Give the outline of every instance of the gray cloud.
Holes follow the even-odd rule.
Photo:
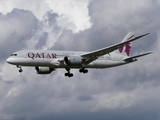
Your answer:
[[[25,47],[25,42],[29,39],[31,38],[34,33],[34,30],[37,29],[38,23],[38,21],[34,15],[29,11],[27,11],[15,9],[9,13],[5,16],[1,16],[0,21],[0,27],[1,31],[0,36],[0,51],[1,51],[0,55],[4,57],[1,57],[2,60],[6,59],[11,53],[22,49]],[[7,47],[7,51],[6,49]]]
[[[55,119],[59,120],[70,119],[76,119],[81,120],[86,119],[101,120],[111,119],[115,120],[120,119],[144,119],[148,120],[150,119],[157,120],[160,118],[159,113],[160,108],[159,103],[160,97],[158,96],[159,92],[159,70],[160,66],[159,61],[159,34],[160,30],[159,23],[159,4],[157,1],[145,0],[139,1],[138,5],[136,1],[129,1],[123,0],[119,1],[105,0],[92,0],[88,7],[92,27],[76,33],[73,33],[74,29],[72,25],[76,23],[68,24],[67,23],[72,23],[66,19],[66,23],[60,26],[59,20],[62,16],[51,10],[45,13],[42,20],[37,19],[32,12],[20,9],[15,9],[6,15],[0,14],[0,30],[1,28],[0,43],[1,66],[0,73],[0,118],[3,119],[19,120],[24,119],[28,120]],[[137,34],[142,34],[150,31],[151,34],[140,40],[133,43],[133,48],[132,55],[151,50],[155,53],[145,57],[134,63],[124,66],[102,70],[89,70],[89,73],[85,75],[80,74],[77,70],[72,70],[74,73],[74,77],[70,79],[64,77],[65,70],[58,70],[49,75],[42,76],[35,73],[33,68],[24,68],[24,73],[20,75],[16,72],[16,68],[6,64],[4,61],[8,55],[17,50],[26,49],[43,49],[76,50],[89,51],[108,46],[121,41],[128,31],[136,31]]]

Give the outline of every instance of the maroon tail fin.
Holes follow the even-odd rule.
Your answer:
[[[119,48],[119,53],[121,53],[125,55],[129,56],[131,51],[131,43],[126,43],[123,47]],[[134,37],[134,32],[129,32],[123,40],[122,42],[124,42],[134,38],[135,36]]]

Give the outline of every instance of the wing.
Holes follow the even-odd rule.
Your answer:
[[[82,59],[83,57],[85,61],[84,62],[86,65],[97,59],[99,59],[97,58],[106,54],[110,54],[109,53],[114,51],[115,50],[119,49],[120,48],[127,43],[129,43],[143,37],[149,34],[149,33],[146,34],[142,35],[134,38],[127,41],[116,44],[108,47],[104,48],[94,51],[84,54],[81,55]]]
[[[147,52],[149,53],[146,53],[134,56],[127,58],[124,59],[124,61],[128,62],[132,61],[136,61],[136,57],[137,58],[151,54],[153,53],[151,52]]]

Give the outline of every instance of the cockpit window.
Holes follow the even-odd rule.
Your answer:
[[[17,54],[12,54],[9,56],[17,56]]]

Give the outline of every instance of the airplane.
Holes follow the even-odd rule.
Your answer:
[[[130,56],[131,48],[131,42],[132,42],[149,34],[150,33],[145,34],[135,37],[134,32],[129,32],[122,41],[122,42],[104,48],[89,52],[71,51],[66,51],[46,50],[23,50],[15,52],[8,57],[6,61],[10,64],[15,65],[19,68],[19,73],[23,72],[22,67],[22,66],[35,67],[37,74],[49,74],[53,71],[59,68],[63,68],[67,71],[64,75],[67,77],[73,77],[73,73],[70,72],[71,69],[79,69],[80,74],[81,73],[88,73],[88,69],[91,68],[100,69],[114,67],[131,63],[137,61],[137,58],[147,55],[152,53],[153,52],[149,52],[142,54],[141,54],[134,56]]]

